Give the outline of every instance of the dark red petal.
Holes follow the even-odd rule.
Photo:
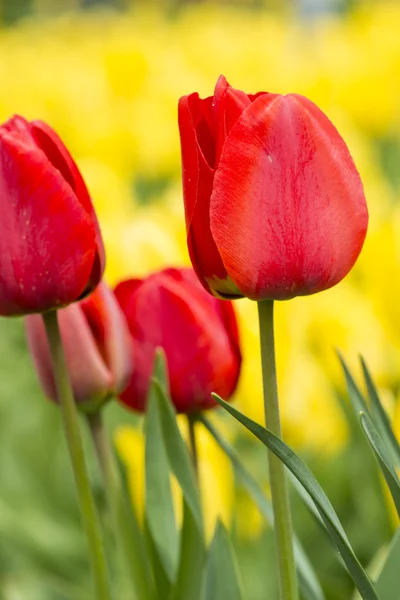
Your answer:
[[[228,86],[225,92],[220,98],[217,105],[219,109],[215,111],[216,127],[216,151],[215,168],[218,165],[225,140],[234,125],[242,113],[251,103],[251,101],[245,93],[241,91]]]
[[[262,92],[258,92],[255,94],[248,94],[248,98],[249,98],[251,102],[253,102],[259,97],[263,95],[269,94],[267,93],[269,92],[260,91]]]
[[[96,252],[96,233],[93,221],[78,201],[71,187],[47,159],[43,152],[33,145],[30,139],[24,140],[2,128],[0,132],[0,210],[3,221],[0,237],[0,314],[8,315],[38,312],[65,305],[78,299],[85,289],[90,276]]]
[[[244,294],[253,299],[285,299],[326,289],[338,283],[352,267],[361,249],[365,237],[368,218],[362,184],[346,145],[328,118],[311,102],[300,96],[290,95],[286,97],[268,94],[260,96],[245,110],[227,138],[215,177],[210,206],[212,234],[229,275]]]
[[[211,235],[209,220],[209,200],[211,195],[213,183],[213,172],[199,149],[191,111],[189,107],[189,97],[182,97],[179,102],[179,123],[182,153],[183,187],[185,214],[189,252],[193,266],[199,278],[206,289],[210,289],[207,279],[226,279],[226,271],[223,265]]]
[[[130,279],[118,283],[114,290],[114,294],[120,306],[125,313],[128,310],[130,302],[134,294],[143,282],[143,280],[139,279]]]
[[[215,308],[215,301],[200,288],[197,283],[188,282],[187,273],[180,282],[175,273],[161,272],[147,279],[133,296],[129,304],[130,311],[127,317],[135,343],[135,372],[130,386],[121,397],[122,401],[138,409],[143,408],[145,401],[155,348],[159,346],[163,347],[167,356],[170,379],[171,394],[177,410],[184,412],[197,409],[207,403],[212,390],[228,398],[232,388],[232,379],[237,380],[237,357],[232,351],[229,337],[221,321],[220,313]]]
[[[233,350],[236,354],[238,359],[238,367],[240,367],[242,357],[241,353],[240,344],[239,331],[234,309],[233,303],[230,301],[214,299],[218,304],[222,322],[228,334]]]
[[[46,155],[48,159],[56,169],[58,169],[64,178],[70,185],[74,191],[79,201],[95,223],[98,252],[93,264],[92,274],[90,280],[87,292],[92,291],[99,282],[104,271],[105,263],[105,252],[101,234],[96,215],[88,190],[81,174],[77,166],[69,152],[59,137],[52,128],[42,121],[36,120],[30,124],[31,133],[36,143]]]

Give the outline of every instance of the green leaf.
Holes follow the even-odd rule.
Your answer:
[[[154,577],[156,592],[156,597],[160,600],[165,600],[169,595],[171,588],[171,584],[163,567],[152,536],[149,530],[146,518],[145,520],[144,527],[146,540],[147,544],[146,545],[148,555],[151,562],[152,570]]]
[[[164,351],[157,349],[155,359],[153,381],[153,389],[158,402],[158,411],[163,440],[169,468],[176,478],[181,488],[183,496],[183,524],[181,534],[178,572],[176,581],[171,590],[170,596],[171,600],[200,600],[201,582],[205,552],[203,525],[199,492],[193,465],[186,445],[181,435],[176,419],[176,414],[168,393],[168,379]]]
[[[372,417],[382,439],[392,456],[392,460],[396,467],[400,467],[400,446],[396,438],[385,410],[382,405],[378,393],[363,357],[360,357],[364,377],[371,405],[372,413]]]
[[[200,420],[230,459],[237,475],[258,507],[261,513],[269,524],[273,526],[273,510],[272,505],[255,479],[243,466],[234,448],[227,442],[220,435],[206,417],[202,415]],[[325,600],[325,596],[310,562],[298,538],[294,536],[294,550],[300,589],[304,600]],[[313,511],[316,510],[313,503]],[[318,512],[318,519],[321,519]],[[301,488],[305,494],[304,488]]]
[[[113,448],[115,460],[116,470],[114,480],[117,487],[113,496],[114,500],[112,509],[114,513],[117,530],[118,541],[121,545],[126,563],[130,587],[130,591],[133,600],[152,600],[154,596],[154,588],[147,555],[145,551],[145,544],[136,513],[130,497],[125,468],[118,454]]]
[[[176,526],[170,479],[170,473],[167,453],[162,432],[159,407],[155,383],[152,382],[148,398],[145,425],[145,490],[146,494],[145,511],[149,530],[164,569],[170,581],[174,581],[176,576],[179,556],[179,534]]]
[[[300,482],[310,495],[314,502],[336,547],[341,555],[356,586],[364,600],[378,600],[378,595],[372,583],[356,557],[348,539],[338,518],[329,500],[321,487],[309,469],[285,443],[272,433],[251,420],[224,401],[218,395],[212,394],[220,405],[224,408],[250,431],[281,460]]]
[[[239,574],[233,550],[228,533],[220,521],[217,524],[212,542],[209,550],[209,554],[205,574],[204,588],[202,600],[242,600],[241,586],[239,582]]]
[[[155,374],[153,383],[159,406],[159,411],[164,443],[168,457],[169,465],[181,488],[185,499],[191,510],[198,526],[200,533],[203,529],[202,516],[198,487],[192,462],[186,445],[183,439],[176,421],[176,414],[173,406],[166,392],[168,388],[166,383],[167,378],[164,353],[157,349],[155,363],[154,374]]]
[[[396,507],[397,512],[400,518],[400,482],[395,469],[391,462],[391,458],[387,449],[379,435],[369,415],[362,412],[360,414],[360,419],[361,425],[369,442],[371,447],[375,454],[390,491]]]
[[[180,561],[177,580],[175,585],[171,592],[170,600],[200,600],[201,586],[202,576],[204,567],[205,551],[203,536],[202,532],[199,528],[191,508],[184,499],[184,506],[183,523],[181,535]]]
[[[355,413],[358,418],[360,412],[365,412],[363,413],[369,414],[369,409],[361,392],[350,372],[342,356],[338,352],[338,356],[342,366],[345,376],[349,397]]]
[[[376,583],[376,588],[379,594],[380,600],[398,600],[399,594],[399,577],[400,555],[400,529],[399,527],[389,547],[387,557]]]

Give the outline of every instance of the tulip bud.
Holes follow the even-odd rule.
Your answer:
[[[133,339],[135,369],[127,389],[120,396],[122,402],[129,407],[141,411],[145,410],[146,401],[156,347],[162,347],[166,353],[172,402],[178,412],[186,413],[199,411],[216,405],[210,393],[215,392],[228,399],[235,390],[240,372],[241,358],[236,320],[232,305],[213,298],[202,289],[192,269],[167,269],[156,273],[143,280],[128,280],[121,283],[115,288],[115,294],[126,317]]]
[[[0,209],[2,216],[2,224],[0,230],[0,315],[9,316],[41,312],[62,307],[80,299],[89,294],[99,284],[104,268],[104,249],[98,224],[88,191],[79,170],[62,142],[52,129],[41,121],[29,122],[17,115],[0,126]]]
[[[123,391],[133,371],[132,342],[125,318],[112,291],[102,282],[88,298],[58,311],[58,320],[68,369],[76,402],[85,411],[95,410],[109,398]],[[58,401],[49,348],[42,315],[28,315],[26,319],[26,325],[28,344],[42,386],[46,395],[54,401]]]
[[[203,100],[195,93],[181,98],[179,104],[179,120],[182,154],[184,199],[188,245],[192,264],[203,286],[214,295],[225,298],[246,296],[254,300],[281,300],[318,292],[334,286],[350,271],[360,253],[367,230],[368,214],[361,180],[345,143],[333,125],[320,109],[308,99],[297,94],[281,95],[261,92],[255,95],[248,95],[231,87],[221,75],[213,96]]]

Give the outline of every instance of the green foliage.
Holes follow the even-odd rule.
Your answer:
[[[67,457],[57,407],[43,399],[26,349],[22,321],[15,319],[0,321],[0,510],[0,598],[11,600],[18,595],[26,600],[90,600],[89,569],[70,468]],[[307,460],[335,505],[357,555],[367,565],[382,545],[388,545],[390,532],[384,497],[377,473],[378,468],[359,423],[358,414],[348,412],[348,406],[342,404],[350,423],[351,436],[350,445],[337,456],[319,458],[310,452]],[[163,376],[156,374],[153,391],[158,413],[158,426],[162,433],[169,473],[177,479],[185,498],[183,535],[179,536],[177,574],[172,600],[184,600],[188,589],[202,590],[209,563],[199,524],[201,518],[200,503],[193,470],[185,444],[177,427],[173,408],[161,392]],[[302,597],[308,600],[306,588],[313,581],[315,600],[320,597],[320,587],[327,600],[350,600],[351,587],[343,568],[329,547],[320,527],[307,513],[297,498],[293,497],[295,522],[300,542],[305,547],[316,573],[302,582]],[[232,541],[243,578],[243,600],[276,599],[272,541],[270,531],[247,542],[233,531]],[[264,471],[265,451],[255,446],[244,436],[239,435],[235,453],[241,464],[251,464],[256,476],[252,481],[257,487],[251,490],[237,468],[238,477],[268,521],[268,501],[262,490],[266,479]],[[397,534],[376,584],[378,595],[385,600],[395,600],[393,581],[397,582],[397,568],[399,557],[399,534]],[[113,403],[105,411],[110,431],[119,423],[135,423],[136,419]],[[92,481],[99,505],[105,511],[105,502],[90,445],[86,443]],[[158,549],[154,546],[150,561],[153,575],[160,583],[160,564]],[[364,398],[364,406],[373,414],[371,399]],[[374,424],[383,442],[387,442],[375,418]],[[167,591],[171,595],[172,585],[168,583]],[[157,600],[163,597],[159,587]],[[298,572],[307,573],[303,566]]]
[[[229,457],[236,472],[246,489],[258,507],[261,513],[268,523],[273,525],[273,512],[272,505],[259,485],[252,475],[248,472],[242,464],[234,448],[229,445],[219,434],[207,418],[202,416],[201,421],[209,431],[216,441]],[[294,542],[294,549],[300,587],[304,600],[325,600],[325,596],[311,564],[298,538],[295,535]]]
[[[351,576],[361,595],[364,600],[379,600],[373,585],[356,557],[345,532],[328,498],[309,469],[288,446],[273,434],[242,414],[216,395],[214,395],[220,405],[224,408],[250,431],[270,450],[279,458],[300,482],[311,497],[324,522],[328,532],[341,555]]]
[[[377,580],[376,587],[381,598],[385,600],[397,600],[399,592],[399,576],[400,554],[400,527],[394,536],[389,548],[382,568]]]
[[[203,600],[227,600],[242,600],[242,594],[239,573],[229,535],[221,522],[218,521],[210,548],[205,575]]]

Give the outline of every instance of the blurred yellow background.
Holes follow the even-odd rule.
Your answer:
[[[86,11],[74,11],[79,2],[64,3],[68,10],[59,11],[50,0],[37,0],[32,5],[37,15],[19,20],[14,26],[0,29],[0,121],[14,113],[45,120],[62,136],[85,176],[97,210],[107,250],[106,279],[113,285],[126,276],[142,276],[163,266],[188,264],[180,176],[180,154],[177,121],[177,103],[179,96],[195,91],[209,96],[221,72],[233,86],[252,93],[262,90],[281,93],[296,92],[308,96],[327,113],[349,146],[363,179],[370,212],[370,225],[365,247],[353,272],[338,287],[315,296],[278,303],[276,331],[278,371],[285,437],[291,445],[329,456],[343,446],[348,432],[336,396],[345,387],[335,349],[339,350],[351,366],[358,366],[358,354],[362,353],[377,380],[390,413],[395,415],[400,378],[400,10],[399,2],[362,2],[340,15],[332,11],[313,16],[299,9],[300,3],[275,3],[275,11],[263,10],[262,2],[221,3],[175,3],[169,13],[161,2],[120,3],[121,12],[105,6]],[[256,306],[245,299],[235,304],[239,316],[244,359],[243,371],[235,399],[246,414],[259,421],[263,421]],[[141,451],[133,451],[137,442],[124,430],[125,445],[138,459]],[[400,411],[397,407],[397,427],[400,435]],[[221,493],[221,505],[230,505]]]
[[[188,6],[172,19],[165,18],[158,4],[148,3],[121,14],[104,9],[88,13],[66,13],[56,18],[20,22],[16,28],[1,31],[0,96],[0,118],[4,120],[13,113],[47,121],[59,132],[79,164],[87,180],[99,216],[107,251],[107,279],[113,284],[123,277],[143,275],[165,265],[188,263],[181,196],[179,142],[176,113],[178,96],[195,91],[210,96],[219,73],[224,73],[232,85],[248,91],[297,92],[310,97],[330,116],[350,147],[364,182],[370,213],[370,226],[365,248],[352,274],[339,287],[316,296],[282,303],[277,307],[277,339],[281,402],[287,439],[296,445],[305,444],[329,452],[342,443],[346,430],[333,394],[332,381],[342,386],[335,347],[353,364],[362,352],[382,387],[391,388],[400,381],[400,239],[400,206],[397,202],[400,164],[393,166],[397,180],[389,182],[379,143],[397,147],[399,161],[400,125],[400,6],[396,3],[379,3],[362,6],[346,17],[325,16],[309,21],[295,19],[293,13],[271,14],[212,4]],[[244,358],[243,374],[236,397],[249,416],[262,421],[261,385],[255,305],[244,300],[235,303],[241,322]]]

